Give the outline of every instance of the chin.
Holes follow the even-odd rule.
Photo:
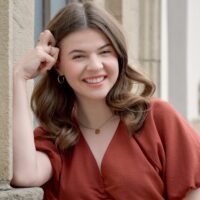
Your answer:
[[[84,93],[83,92],[79,93],[76,95],[79,100],[83,99],[90,100],[94,100],[98,101],[100,100],[105,101],[106,98],[109,92],[109,89],[108,91],[106,90],[107,91],[103,90],[105,91],[100,91]]]

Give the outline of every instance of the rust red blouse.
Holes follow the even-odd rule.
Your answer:
[[[35,133],[35,141],[37,150],[47,153],[51,161],[53,169],[53,178],[44,185],[45,200],[55,200],[53,199],[63,200],[128,200],[132,199],[137,200],[162,200],[166,199],[171,200],[181,200],[189,189],[200,187],[200,137],[188,124],[169,104],[159,100],[152,100],[149,112],[142,128],[136,136],[128,136],[126,129],[122,121],[119,124],[117,130],[110,143],[102,161],[101,169],[100,171],[92,153],[82,134],[78,143],[69,151],[64,153],[60,153],[52,142],[46,139],[41,140],[38,136],[44,135],[45,131],[41,128],[36,128]]]

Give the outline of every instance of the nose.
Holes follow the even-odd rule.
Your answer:
[[[97,56],[99,55],[94,54],[96,55],[91,55],[89,58],[87,65],[87,70],[92,71],[101,71],[99,70],[103,69],[103,65],[102,60]]]

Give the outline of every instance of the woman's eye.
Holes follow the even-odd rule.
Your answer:
[[[72,59],[80,59],[84,57],[84,55],[75,55],[77,56],[73,56]]]
[[[112,52],[109,50],[105,50],[100,53],[102,54],[108,54]]]

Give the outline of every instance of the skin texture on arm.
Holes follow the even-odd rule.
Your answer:
[[[40,39],[37,46],[26,55],[14,69],[13,78],[13,175],[12,184],[18,186],[39,186],[43,184],[51,178],[52,174],[52,167],[49,159],[47,155],[43,153],[36,150],[34,142],[33,128],[31,118],[31,112],[26,89],[27,81],[34,78],[40,74],[44,73],[52,67],[56,63],[59,51],[59,49],[54,47],[55,45],[55,41],[52,34],[46,30],[40,34]]]
[[[194,190],[192,190],[188,192],[186,196],[183,200],[199,200],[200,198],[200,188]]]

